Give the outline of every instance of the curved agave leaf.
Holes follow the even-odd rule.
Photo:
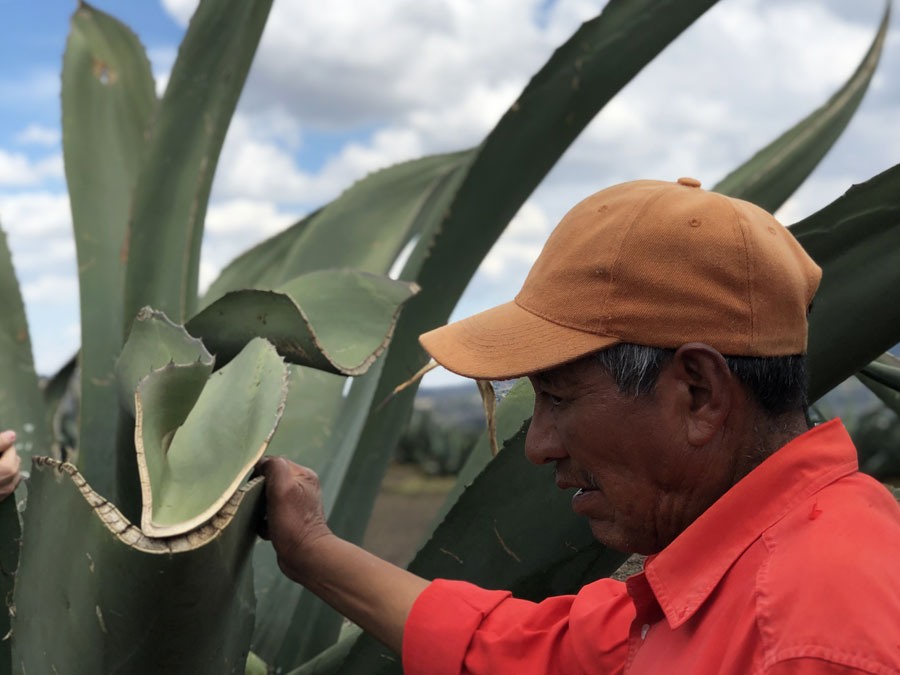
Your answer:
[[[880,356],[856,374],[858,379],[891,409],[900,416],[900,359],[888,352]]]
[[[856,70],[847,82],[823,105],[757,153],[748,161],[730,173],[714,187],[715,191],[752,202],[771,212],[778,209],[815,168],[843,132],[862,100],[877,66],[887,34],[890,15],[890,2],[887,2],[881,24],[869,49]]]
[[[133,216],[129,226],[128,250],[142,252],[152,251],[153,255],[127,255],[124,306],[124,317],[132,317],[144,304],[156,307],[177,321],[183,321],[195,312],[203,225],[213,177],[225,134],[244,83],[273,0],[201,0],[182,43],[163,98],[156,113],[146,155],[134,193]]]
[[[94,492],[72,465],[37,457],[34,462],[21,556],[22,564],[16,580],[12,640],[15,672],[72,674],[125,672],[135,674],[201,675],[244,674],[253,622],[253,591],[250,558],[263,490],[262,480],[255,480],[238,490],[208,524],[186,535],[164,539],[150,538],[128,522],[113,505]]]
[[[419,288],[415,285],[352,270],[322,270],[299,276],[273,291],[247,289],[228,293],[191,319],[186,326],[189,332],[200,337],[221,363],[227,362],[250,340],[258,336],[268,339],[283,357],[293,363],[345,375],[362,375],[386,348],[402,306]]]
[[[150,536],[161,537],[173,536],[190,531],[210,519],[231,496],[265,450],[281,416],[286,394],[286,372],[284,364],[272,346],[263,339],[252,340],[231,363],[208,378],[202,363],[180,366],[172,364],[150,374],[141,381],[137,389],[135,439],[143,502],[141,522],[143,531]]]
[[[203,381],[213,372],[214,359],[200,339],[191,336],[183,327],[170,321],[163,312],[156,311],[149,307],[144,307],[136,316],[128,339],[116,364],[116,376],[120,403],[135,416],[135,393],[141,380],[152,372],[170,364],[181,366],[198,364],[193,370]]]
[[[157,101],[150,65],[139,39],[129,28],[111,16],[83,2],[73,14],[63,64],[61,99],[64,162],[71,205],[77,255],[81,304],[82,349],[80,355],[81,402],[78,419],[80,444],[79,464],[92,483],[103,494],[112,495],[115,483],[115,435],[118,419],[114,367],[123,339],[122,291],[125,277],[122,255],[134,186],[145,149],[145,134]]]
[[[900,285],[900,267],[897,263],[896,251],[900,250],[900,164],[863,183],[852,187],[847,193],[819,211],[791,227],[792,232],[811,256],[823,269],[823,278],[810,314],[808,354],[810,377],[810,401],[814,401],[900,341],[900,302],[884,302]]]

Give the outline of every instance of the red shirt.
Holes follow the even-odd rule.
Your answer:
[[[464,582],[436,580],[418,597],[405,624],[403,659],[405,675],[512,674],[744,675],[762,673],[774,675],[900,673],[900,507],[883,485],[857,471],[856,450],[841,423],[836,420],[817,426],[780,449],[726,493],[660,553],[647,559],[644,571],[623,582],[606,579],[584,586],[577,595],[555,597],[536,603],[515,599],[506,591],[488,591]]]

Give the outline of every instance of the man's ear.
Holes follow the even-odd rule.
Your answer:
[[[736,382],[723,357],[718,351],[702,343],[688,343],[678,348],[660,376],[665,378],[673,393],[672,403],[675,407],[675,412],[681,419],[688,443],[694,446],[701,446],[709,443],[723,426],[734,402]]]

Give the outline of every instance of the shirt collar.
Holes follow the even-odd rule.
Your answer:
[[[688,621],[704,602],[739,556],[770,527],[803,501],[834,481],[857,470],[857,455],[851,440],[840,420],[835,419],[815,427],[791,441],[774,453],[729,490],[660,553],[647,559],[644,573],[670,626],[674,629]]]

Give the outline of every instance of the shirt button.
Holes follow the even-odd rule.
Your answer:
[[[641,639],[643,640],[645,639],[648,632],[649,632],[650,626],[649,624],[644,624],[641,629]]]

